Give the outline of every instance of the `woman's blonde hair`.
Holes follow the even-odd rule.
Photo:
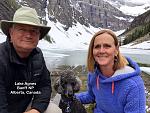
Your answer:
[[[94,42],[95,38],[99,35],[106,33],[112,36],[114,40],[114,43],[116,47],[118,46],[119,48],[119,42],[116,35],[115,34],[112,30],[108,29],[105,29],[101,30],[99,32],[95,33],[96,34],[92,37],[89,47],[87,61],[87,67],[88,71],[93,72],[94,70],[95,61],[93,56],[93,52]],[[123,56],[122,55],[119,50],[118,48],[118,53],[115,59],[117,61],[114,61],[114,66],[113,67],[114,71],[123,67],[128,63],[125,57]]]

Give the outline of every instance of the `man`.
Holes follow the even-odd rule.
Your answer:
[[[50,29],[51,28],[40,24],[40,21],[38,17],[37,13],[34,9],[27,7],[20,7],[15,13],[12,21],[1,20],[1,28],[4,34],[8,36],[6,42],[2,43],[0,46],[0,113],[24,113],[22,112],[29,113],[43,113],[46,109],[49,103],[50,98],[51,94],[51,86],[50,75],[48,70],[46,67],[42,52],[41,51],[37,46],[39,40],[43,38],[49,31]],[[32,102],[31,107],[27,112],[26,110],[30,102],[31,104]]]

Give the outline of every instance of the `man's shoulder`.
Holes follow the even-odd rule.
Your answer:
[[[37,56],[36,57],[40,55],[41,56],[43,54],[40,48],[36,47],[36,49],[35,47],[31,53],[31,56],[35,56],[33,57]]]
[[[35,49],[37,53],[42,54],[43,54],[41,49],[38,47],[35,48]]]
[[[3,50],[6,44],[6,42],[2,42],[1,44],[0,42],[0,50]]]
[[[36,49],[38,52],[42,52],[40,48],[38,47],[36,47]]]
[[[6,46],[6,42],[2,42],[4,43],[0,43],[0,57],[5,56],[8,51]]]
[[[0,43],[0,64],[2,65],[3,64],[7,64],[8,58],[9,58],[8,53],[7,46],[6,48],[6,43],[4,42],[2,43]]]
[[[45,58],[44,57],[41,49],[37,47],[36,47],[33,54],[34,54],[32,58],[34,60],[36,60],[40,62],[43,61],[41,60]]]

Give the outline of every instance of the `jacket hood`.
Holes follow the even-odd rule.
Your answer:
[[[129,65],[124,67],[123,69],[120,69],[115,72],[113,76],[108,78],[103,75],[102,74],[96,67],[96,72],[95,70],[97,77],[100,77],[101,78],[100,82],[103,83],[107,83],[114,82],[129,78],[135,76],[139,76],[141,72],[139,67],[137,63],[133,61],[129,58],[128,57],[126,58],[129,63]]]

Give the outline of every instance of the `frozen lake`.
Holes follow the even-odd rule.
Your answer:
[[[43,50],[44,55],[46,62],[46,63],[47,66],[50,70],[55,68],[60,65],[68,65],[73,66],[82,65],[86,65],[87,54],[87,50],[74,50],[70,51],[62,50]],[[150,64],[150,50],[146,50],[132,49],[124,48],[120,48],[122,54],[126,56],[130,57],[135,61],[139,63],[148,64]]]

